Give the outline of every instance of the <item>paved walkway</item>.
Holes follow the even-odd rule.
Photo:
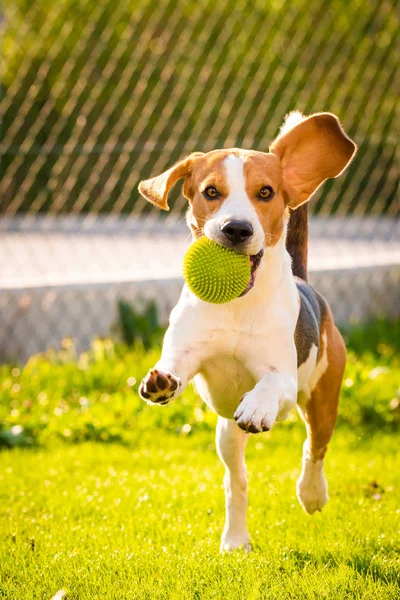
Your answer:
[[[141,222],[99,220],[88,226],[83,226],[83,222],[66,219],[50,221],[41,220],[28,224],[23,221],[0,221],[0,289],[15,289],[107,283],[120,283],[153,279],[162,280],[180,277],[182,258],[190,242],[189,232],[184,225],[173,226],[169,231],[157,222],[153,228]],[[309,271],[327,271],[389,265],[400,265],[400,225],[392,220],[354,219],[332,219],[313,219],[310,224]]]

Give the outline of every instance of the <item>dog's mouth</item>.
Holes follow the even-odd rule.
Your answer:
[[[261,249],[258,253],[249,257],[251,268],[251,273],[249,281],[247,286],[240,296],[241,297],[248,293],[252,289],[254,285],[256,276],[256,272],[261,262],[264,253],[264,249]]]

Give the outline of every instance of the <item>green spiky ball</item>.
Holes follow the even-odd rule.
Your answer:
[[[206,237],[202,237],[191,245],[184,258],[183,269],[184,278],[190,290],[200,299],[209,303],[220,304],[229,302],[240,296],[247,286],[251,275],[251,269],[249,257],[243,254],[239,254],[230,249],[218,244]]]

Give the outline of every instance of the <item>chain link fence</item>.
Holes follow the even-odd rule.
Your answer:
[[[61,337],[72,334],[83,348],[95,334],[106,335],[116,318],[116,300],[122,296],[140,307],[150,298],[156,298],[163,322],[180,290],[180,261],[189,239],[183,224],[185,201],[175,189],[168,215],[161,215],[137,194],[139,180],[161,172],[181,156],[192,151],[236,146],[266,151],[289,110],[298,109],[306,114],[326,110],[336,113],[360,150],[344,177],[327,182],[312,200],[310,279],[325,293],[341,323],[399,312],[400,250],[396,161],[396,33],[399,27],[394,3],[335,0],[316,2],[271,0],[213,1],[209,0],[123,0],[4,0],[2,25],[1,130],[0,264],[0,357],[25,359],[32,353],[60,343]]]

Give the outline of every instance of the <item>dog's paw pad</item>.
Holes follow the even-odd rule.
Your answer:
[[[170,373],[165,373],[157,369],[152,369],[142,381],[139,387],[139,395],[150,404],[155,404],[166,405],[174,397],[181,386],[181,380]]]
[[[236,424],[237,422],[238,427],[247,433],[251,433],[255,434],[268,431],[271,429],[266,424],[262,423],[258,425],[254,424],[251,420],[249,421],[244,421],[239,418],[235,418]]]

